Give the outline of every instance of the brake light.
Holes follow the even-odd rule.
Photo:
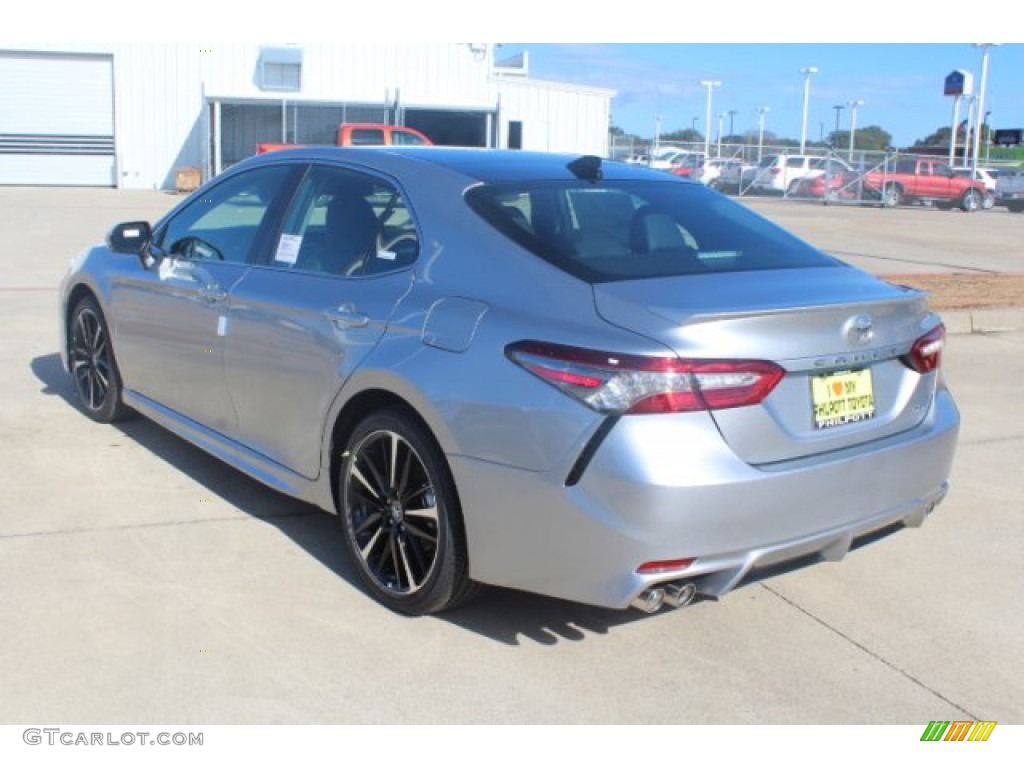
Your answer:
[[[774,176],[775,175],[777,175],[781,173],[781,168],[776,167],[772,167],[770,170],[770,174]]]
[[[785,374],[782,368],[768,361],[746,360],[703,360],[625,355],[535,341],[523,341],[506,346],[506,355],[510,360],[570,396],[599,412],[635,414],[670,413],[724,409],[758,404],[771,392]]]
[[[941,363],[941,354],[945,344],[946,331],[944,325],[940,323],[936,328],[915,341],[909,353],[909,363],[911,368],[920,373],[926,373],[937,369]]]

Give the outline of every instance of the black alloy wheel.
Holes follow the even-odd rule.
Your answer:
[[[79,401],[88,416],[98,422],[107,423],[124,418],[130,412],[121,399],[121,381],[113,351],[109,331],[101,310],[93,297],[85,297],[75,307],[70,318],[68,354],[69,364]]]
[[[417,615],[439,612],[466,600],[477,590],[468,577],[468,562],[457,497],[448,467],[432,436],[416,420],[399,410],[386,410],[368,417],[356,427],[345,450],[339,476],[339,501],[348,549],[368,590],[381,602],[396,611]]]

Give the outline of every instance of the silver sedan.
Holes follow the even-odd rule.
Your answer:
[[[338,545],[347,549],[369,593],[392,609],[416,615],[452,608],[489,583],[613,608],[683,606],[698,595],[719,596],[773,568],[842,557],[863,538],[921,523],[945,494],[960,418],[939,370],[945,329],[920,292],[887,284],[824,254],[711,189],[655,171],[586,157],[519,152],[410,147],[290,150],[254,157],[212,180],[156,223],[125,222],[75,260],[61,285],[61,351],[85,414],[103,423],[140,413],[267,485],[336,513],[342,522]]]

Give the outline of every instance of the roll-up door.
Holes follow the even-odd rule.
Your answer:
[[[0,51],[0,185],[55,185],[112,186],[116,184],[115,167],[112,60],[111,56],[93,56],[73,54],[33,54]]]

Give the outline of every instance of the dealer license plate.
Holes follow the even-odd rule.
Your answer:
[[[866,368],[861,370],[836,372],[811,377],[812,399],[815,429],[828,428],[870,419],[875,415],[875,407],[871,369]]]

